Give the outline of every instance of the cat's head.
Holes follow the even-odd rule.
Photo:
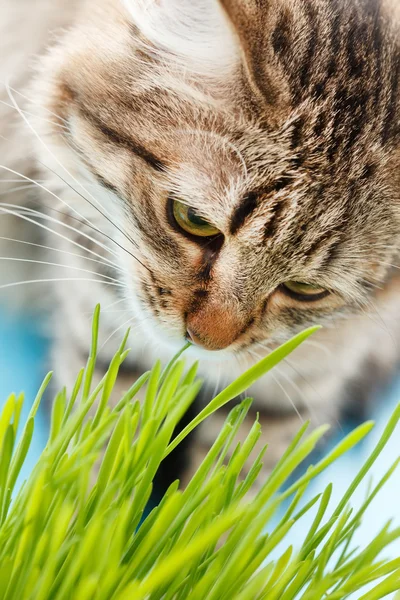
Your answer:
[[[400,50],[377,1],[223,0],[147,0],[87,2],[76,24],[44,62],[37,88],[44,108],[64,120],[52,126],[49,112],[43,112],[42,137],[57,159],[44,152],[43,160],[79,193],[66,189],[69,203],[106,234],[103,243],[112,249],[122,270],[117,272],[133,310],[157,336],[182,343],[186,336],[208,350],[240,351],[260,342],[279,341],[300,328],[364,304],[384,279],[399,245],[399,102]],[[84,182],[86,192],[75,182]]]

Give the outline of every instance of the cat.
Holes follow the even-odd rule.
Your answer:
[[[264,472],[282,452],[303,418],[317,423],[339,420],[342,407],[364,406],[378,386],[391,376],[398,364],[400,278],[396,266],[400,243],[400,10],[396,0],[102,0],[79,2],[60,0],[18,3],[3,0],[0,31],[5,49],[1,76],[11,82],[4,85],[1,121],[2,236],[26,242],[9,242],[3,254],[30,268],[26,280],[51,280],[46,294],[40,284],[22,284],[16,290],[36,289],[55,306],[52,361],[59,382],[70,386],[87,356],[91,311],[99,300],[103,308],[99,376],[126,328],[132,326],[130,341],[133,349],[118,383],[121,389],[159,356],[166,360],[189,339],[188,359],[199,358],[210,394],[295,333],[314,323],[325,327],[249,391],[271,449]],[[213,441],[226,414],[222,409],[202,427],[188,452],[193,469]],[[3,261],[3,292],[13,288],[9,262]]]

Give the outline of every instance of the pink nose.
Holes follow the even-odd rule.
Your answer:
[[[245,326],[245,322],[242,316],[220,307],[208,305],[199,311],[189,315],[187,321],[187,339],[194,344],[209,350],[215,351],[224,349],[230,346],[241,334]]]

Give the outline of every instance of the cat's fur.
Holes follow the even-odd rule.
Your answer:
[[[2,120],[0,144],[3,164],[44,181],[32,198],[52,220],[39,221],[74,242],[47,232],[43,244],[57,248],[42,261],[61,263],[42,278],[70,278],[51,287],[58,303],[54,349],[55,367],[61,382],[70,382],[85,360],[92,307],[100,300],[104,308],[121,299],[120,303],[104,311],[103,340],[133,319],[131,372],[149,365],[157,355],[168,356],[183,343],[188,321],[199,334],[205,346],[218,352],[192,350],[192,355],[203,356],[202,370],[211,386],[227,382],[277,343],[310,324],[321,323],[326,327],[275,372],[250,390],[265,426],[265,436],[278,455],[299,422],[295,409],[319,422],[337,418],[340,405],[367,399],[375,385],[392,372],[399,359],[400,320],[399,313],[400,283],[395,270],[400,242],[400,66],[399,9],[396,0],[202,0],[195,1],[85,0],[75,12],[67,0],[45,2],[34,46],[25,48],[21,30],[39,4],[27,2],[16,26],[9,22],[16,5],[12,0],[3,1],[5,38],[12,42],[2,71],[11,76],[11,85],[29,95],[29,100],[11,91],[15,103],[28,113],[9,108],[4,119],[20,118],[10,133]],[[199,245],[176,231],[167,216],[167,199],[172,195],[191,205],[225,235],[209,245]],[[331,295],[317,302],[300,303],[283,294],[280,285],[289,280],[307,281],[331,290]],[[42,33],[54,27],[55,14],[59,25],[72,25],[63,33],[58,33],[44,57],[39,60],[31,87],[25,58],[50,42]],[[204,427],[197,446],[199,457],[214,437],[221,414]],[[107,361],[119,337],[118,332],[103,346],[102,357]],[[7,202],[26,203],[10,193]],[[1,171],[0,175],[11,180],[10,171]],[[272,418],[271,412],[287,415]]]

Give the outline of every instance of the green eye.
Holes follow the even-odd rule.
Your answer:
[[[197,214],[194,209],[177,200],[172,200],[173,204],[173,215],[176,222],[182,230],[194,236],[201,237],[212,237],[220,234],[220,231]]]
[[[293,298],[302,301],[313,301],[321,299],[329,295],[329,291],[324,288],[302,282],[293,281],[289,281],[283,284],[284,291]]]

